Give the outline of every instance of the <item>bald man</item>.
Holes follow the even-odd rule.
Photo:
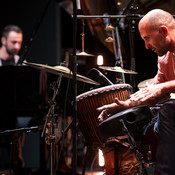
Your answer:
[[[153,106],[159,103],[163,104],[158,113],[158,120],[155,126],[155,131],[158,137],[157,156],[156,160],[155,175],[175,175],[175,100],[170,100],[170,93],[175,93],[175,20],[171,14],[167,12],[160,9],[154,9],[146,14],[139,22],[139,31],[142,38],[144,40],[146,49],[150,49],[158,55],[158,70],[157,74],[154,79],[154,85],[148,86],[141,90],[131,95],[129,100],[123,101],[119,101],[116,97],[115,103],[103,106],[97,109],[100,113],[99,118],[98,116],[100,122],[107,118],[116,113],[128,108],[136,106],[143,105]]]

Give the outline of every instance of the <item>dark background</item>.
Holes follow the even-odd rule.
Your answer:
[[[27,49],[27,54],[25,58],[28,61],[41,64],[58,65],[65,60],[65,52],[68,51],[69,55],[70,63],[72,63],[73,37],[73,20],[70,14],[67,13],[60,3],[66,1],[64,0],[14,0],[0,0],[0,33],[7,24],[14,24],[18,25],[22,28],[24,35],[23,43],[20,55],[24,53],[24,47],[28,46]],[[9,111],[13,114],[15,106],[26,111],[19,111],[23,116],[32,115],[33,109],[37,109],[41,96],[38,100],[39,82],[39,71],[33,68],[13,69],[0,68],[1,84],[3,84],[2,89],[6,89],[5,94],[10,92],[3,101],[1,97],[1,110],[2,108]],[[134,27],[133,39],[134,46],[135,70],[139,74],[131,76],[125,73],[126,83],[134,85],[134,90],[137,90],[137,86],[141,81],[155,77],[157,70],[157,55],[145,49],[144,43],[139,34],[137,27],[139,19],[136,19]],[[115,57],[113,53],[101,40],[98,35],[93,35],[87,20],[85,20],[85,51],[95,56],[91,57],[77,57],[77,70],[79,74],[86,76],[88,71],[93,67],[97,67],[96,62],[96,56],[100,54],[104,55],[104,66],[115,66]],[[25,150],[24,158],[28,159],[26,166],[38,169],[40,161],[38,157],[40,147],[39,143],[40,137],[40,133],[31,138],[30,139],[30,134],[27,139],[29,146],[24,148]],[[137,0],[139,10],[133,12],[145,15],[144,14],[148,11],[155,8],[162,8],[174,14],[175,10],[174,0]],[[126,69],[130,69],[131,55],[131,43],[129,35],[131,31],[129,27],[129,20],[124,20],[124,29],[119,28],[119,32],[121,40],[121,45],[124,67]],[[123,5],[119,8],[115,7],[117,1],[101,0],[83,0],[88,4],[90,9],[96,9],[96,11],[91,13],[93,15],[102,15],[105,11],[100,10],[105,7],[109,7],[107,12],[111,14],[118,14],[121,10],[127,6],[128,1],[122,1]],[[77,19],[77,32],[76,36],[77,42],[77,51],[81,51],[81,41],[82,23],[81,19]],[[61,92],[58,98],[58,104],[64,105],[65,93],[67,85],[67,79],[63,78],[61,85]],[[121,76],[121,73],[105,72],[101,71],[115,84],[115,78]],[[57,76],[48,74],[48,81],[51,82],[57,79]],[[98,80],[99,78],[94,71],[88,76],[93,79]],[[72,94],[72,85],[71,83],[69,94],[69,105],[71,104]],[[78,81],[78,94],[82,93],[82,83]],[[19,97],[9,100],[12,92],[13,97],[13,92]],[[38,162],[30,161],[29,158],[30,158]],[[113,5],[107,4],[113,1]],[[14,85],[12,81],[19,83]],[[7,104],[14,108],[8,108]],[[83,10],[79,13],[84,14]],[[17,89],[17,94],[16,93],[14,87]],[[132,13],[130,10],[126,13]],[[33,42],[29,42],[31,38]],[[5,117],[6,113],[2,113]],[[39,155],[44,157],[44,154]],[[133,82],[133,77],[135,81]],[[50,94],[52,95],[52,90]],[[71,115],[71,110],[69,111]]]
[[[51,0],[48,6],[48,1],[44,0],[38,0],[36,1],[32,0],[28,1],[18,0],[5,0],[0,2],[0,32],[4,26],[8,24],[17,24],[22,28],[24,33],[24,37],[23,46],[19,54],[24,54],[24,46],[29,46],[28,47],[28,53],[25,58],[29,61],[37,63],[53,65],[58,64],[63,60],[65,55],[65,51],[69,49],[72,51],[73,43],[72,37],[73,33],[73,21],[70,15],[58,4],[62,1],[57,1]],[[154,54],[149,51],[146,51],[144,44],[139,35],[137,28],[137,24],[136,22],[134,36],[136,68],[135,72],[138,72],[138,75],[133,75],[136,80],[136,85],[141,81],[150,78],[154,77],[156,73],[157,58]],[[96,66],[96,56],[101,53],[104,57],[104,65],[113,66],[115,65],[115,58],[113,53],[99,41],[99,39],[92,35],[90,30],[86,21],[85,22],[85,51],[95,55],[94,57],[82,58],[77,59],[85,59],[87,64],[78,66],[78,73],[85,75],[90,68]],[[125,30],[120,32],[121,36],[121,44],[123,55],[124,68],[130,69],[130,49],[129,32],[128,23],[126,20],[125,26],[126,24]],[[77,23],[77,50],[81,51],[81,35],[82,29],[81,22],[80,18]],[[129,75],[125,74],[126,78],[126,83],[131,83]],[[32,38],[34,40],[28,45],[28,41]],[[47,6],[48,7],[45,14],[43,13]],[[113,72],[111,76],[116,76]],[[33,33],[36,35],[33,38]],[[113,81],[113,77],[108,77],[111,78]],[[85,71],[83,70],[88,69]]]

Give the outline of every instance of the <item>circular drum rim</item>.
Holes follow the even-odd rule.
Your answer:
[[[77,101],[78,101],[88,98],[88,97],[96,95],[102,93],[118,89],[126,88],[131,90],[130,91],[132,90],[132,86],[128,84],[116,84],[112,85],[106,86],[91,90],[81,94],[76,97]]]

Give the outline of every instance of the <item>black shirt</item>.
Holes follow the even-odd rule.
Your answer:
[[[1,58],[2,66],[15,65],[15,61],[14,58],[12,59],[6,60],[2,60]]]

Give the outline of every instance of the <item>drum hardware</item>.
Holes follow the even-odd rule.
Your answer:
[[[152,156],[152,152],[149,144],[149,148],[147,152],[148,164],[146,161],[144,164],[145,167],[148,168],[152,167],[156,164],[152,162],[153,157]]]
[[[105,40],[105,42],[110,43],[114,43],[115,39],[114,40],[114,36],[112,36],[113,32],[115,29],[110,23],[110,22],[109,18],[103,18],[103,21],[105,25],[104,31],[105,30],[108,36]],[[108,14],[106,13],[102,14],[105,16]]]
[[[122,129],[125,134],[123,135],[126,135],[128,137],[128,141],[130,145],[130,148],[133,149],[136,145],[134,138],[133,138],[128,130],[128,129],[125,124],[122,118],[120,121],[120,122],[122,126]]]
[[[123,126],[122,128],[126,136],[128,136],[128,141],[130,145],[130,149],[133,149],[135,151],[137,160],[139,165],[139,170],[138,175],[144,175],[145,173],[145,169],[144,165],[145,163],[143,157],[143,156],[137,147],[136,144],[134,137],[132,136],[131,135],[122,118],[120,121]]]
[[[130,147],[130,144],[128,142],[124,142],[123,139],[127,139],[128,137],[127,136],[123,136],[123,138],[116,137],[112,137],[108,138],[106,142],[108,143],[115,142],[116,142],[128,148]]]
[[[94,56],[94,55],[86,53],[84,50],[85,38],[84,28],[85,22],[84,24],[84,19],[82,19],[82,31],[81,35],[82,39],[82,52],[76,54],[76,56]]]
[[[117,41],[118,49],[118,57],[116,51],[116,46],[114,47],[116,60],[115,65],[115,66],[120,65],[122,69],[123,67],[123,61],[121,49],[121,42],[120,38],[121,40],[119,33],[117,25],[115,28]],[[125,83],[125,77],[123,72],[122,71],[121,75],[123,83]],[[113,34],[114,36],[114,31]]]
[[[120,122],[122,126],[122,129],[125,134],[122,136],[116,137],[112,137],[108,139],[107,138],[107,143],[115,141],[116,142],[129,149],[134,150],[136,157],[136,159],[138,163],[137,174],[140,175],[144,175],[146,173],[145,166],[144,167],[145,163],[143,157],[143,156],[137,147],[136,144],[134,137],[131,135],[122,118],[120,121]],[[124,140],[127,139],[127,142],[122,140]]]
[[[109,143],[108,145],[117,147],[120,146],[124,147],[129,150],[133,150],[135,154],[136,160],[138,163],[136,170],[138,175],[143,175],[147,174],[146,169],[144,168],[151,166],[148,161],[146,163],[145,159],[145,155],[140,148],[140,143],[143,144],[139,139],[139,143],[138,141],[138,133],[140,137],[143,133],[143,127],[147,126],[150,121],[151,124],[152,120],[150,119],[154,119],[151,111],[149,107],[147,106],[138,106],[140,107],[136,107],[129,109],[125,110],[114,115],[110,117],[104,121],[99,124],[98,127],[99,134],[104,143]],[[150,153],[149,158],[151,158],[152,154],[151,149],[147,150],[150,151],[147,153]]]

